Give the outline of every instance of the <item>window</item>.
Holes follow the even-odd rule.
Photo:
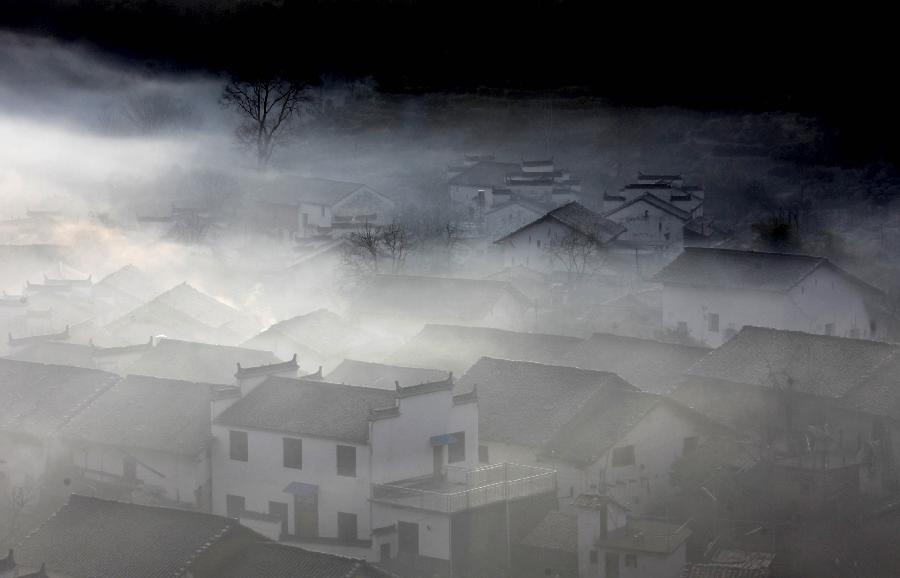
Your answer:
[[[536,242],[536,247],[539,248],[541,247],[541,241],[539,238]]]
[[[326,209],[325,206],[321,206],[321,217],[325,217],[326,213]]]
[[[488,446],[484,445],[479,445],[478,451],[479,453],[479,463],[485,464],[489,463],[489,450]]]
[[[465,460],[465,432],[458,432],[451,434],[456,440],[454,443],[448,444],[448,463],[460,462]]]
[[[226,497],[226,516],[230,518],[238,518],[245,510],[245,498],[241,496],[227,494]]]
[[[248,436],[247,432],[231,430],[229,433],[230,453],[230,460],[248,462]]]
[[[384,562],[391,558],[391,543],[384,543],[380,545],[380,561]]]
[[[357,531],[357,518],[356,514],[337,512],[338,524],[338,538],[342,540],[356,540],[358,536]]]
[[[870,320],[870,333],[873,337],[876,334],[877,330],[877,324],[875,320]]]
[[[830,336],[834,335],[834,331],[835,327],[834,323],[827,323],[824,328],[825,334],[826,335]]]
[[[285,468],[302,469],[302,440],[294,438],[283,438],[283,465]]]
[[[589,560],[591,564],[597,564],[598,562],[598,551],[596,550],[590,550],[589,555]]]
[[[683,321],[678,321],[677,324],[677,332],[681,333],[682,334],[688,334],[688,329],[687,322]]]
[[[698,436],[692,436],[688,437],[685,437],[683,441],[683,451],[682,455],[687,455],[694,451],[697,447],[699,442]]]
[[[624,562],[625,567],[637,568],[637,554],[626,554]]]
[[[635,459],[634,446],[632,445],[622,447],[613,449],[612,460],[612,466],[615,467],[634,465]]]
[[[337,445],[337,476],[356,477],[356,448],[353,446],[349,446]]]
[[[712,332],[719,332],[719,315],[715,313],[710,313],[708,316],[708,330]]]

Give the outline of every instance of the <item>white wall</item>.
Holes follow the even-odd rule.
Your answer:
[[[569,234],[570,230],[566,227],[554,221],[544,221],[522,230],[506,239],[502,244],[504,251],[504,267],[519,265],[542,271],[565,271],[564,265],[547,253],[547,245],[553,235],[562,236]]]
[[[214,440],[212,455],[213,469],[213,514],[226,515],[226,494],[239,495],[245,498],[247,510],[268,513],[268,501],[287,503],[289,512],[288,529],[292,534],[295,526],[294,497],[282,491],[289,483],[296,482],[318,485],[319,533],[321,537],[337,537],[337,512],[357,514],[358,539],[368,539],[370,530],[369,493],[369,448],[365,445],[262,431],[248,431],[248,462],[232,461],[229,456],[229,429],[219,425],[213,425]],[[357,448],[357,474],[356,478],[337,475],[336,445],[351,445]],[[298,437],[302,439],[302,469],[285,468],[283,464],[283,437]]]
[[[608,215],[609,219],[625,226],[627,230],[619,236],[617,240],[634,242],[657,246],[664,245],[683,245],[683,220],[644,201],[641,201]]]
[[[665,285],[663,293],[663,324],[665,328],[677,329],[679,321],[686,322],[690,337],[711,347],[718,347],[745,325],[749,325],[820,334],[826,334],[826,324],[834,324],[834,336],[871,338],[869,323],[870,319],[864,305],[862,291],[829,269],[821,267],[787,293],[765,291]],[[709,316],[712,312],[719,315],[719,332],[709,330]]]
[[[372,483],[386,483],[415,477],[431,475],[433,471],[433,449],[430,442],[432,436],[448,434],[461,431],[465,432],[466,452],[465,461],[450,464],[457,467],[471,468],[477,466],[478,453],[477,404],[453,405],[452,390],[448,389],[399,399],[400,416],[377,420],[372,423],[370,436],[372,451]],[[447,451],[444,447],[444,464],[447,465]]]
[[[696,436],[702,437],[707,431],[695,421],[687,418],[685,414],[664,403],[658,405],[616,443],[615,447],[634,446],[635,461],[633,465],[623,466],[612,466],[612,450],[592,466],[591,480],[605,481],[610,496],[630,508],[634,514],[650,511],[652,505],[671,495],[674,489],[669,475],[673,462],[683,455],[684,438]]]

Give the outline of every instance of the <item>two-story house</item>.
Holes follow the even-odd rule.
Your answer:
[[[455,556],[460,564],[473,558],[464,541],[458,538],[472,524],[470,510],[495,504],[506,485],[515,485],[516,498],[552,493],[555,486],[555,472],[541,468],[505,465],[487,470],[477,468],[478,426],[477,398],[472,391],[454,396],[452,376],[445,380],[389,390],[269,376],[258,385],[245,381],[245,396],[219,413],[213,424],[213,511],[233,517],[272,536],[311,548],[354,555],[395,565],[414,575],[424,570],[446,575]]]

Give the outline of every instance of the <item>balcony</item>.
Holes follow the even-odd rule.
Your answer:
[[[375,502],[450,514],[505,501],[521,499],[549,492],[556,492],[556,470],[516,464],[502,463],[489,465],[470,470],[449,465],[442,476],[432,476],[399,481],[388,484],[374,484],[371,499]]]

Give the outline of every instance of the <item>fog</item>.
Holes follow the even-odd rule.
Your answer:
[[[0,545],[12,551],[0,570],[77,578],[133,575],[230,576],[304,576],[313,562],[348,576],[564,576],[673,578],[744,569],[765,577],[896,576],[900,563],[888,544],[897,531],[900,335],[900,173],[888,157],[842,158],[842,131],[829,116],[778,105],[769,110],[629,104],[583,88],[401,91],[381,87],[377,75],[321,74],[296,94],[296,110],[276,132],[271,157],[262,158],[246,115],[226,97],[244,79],[215,69],[182,68],[47,36],[0,30],[0,494]],[[146,529],[156,525],[179,542],[167,568],[165,538]],[[54,553],[79,533],[78,555]]]

